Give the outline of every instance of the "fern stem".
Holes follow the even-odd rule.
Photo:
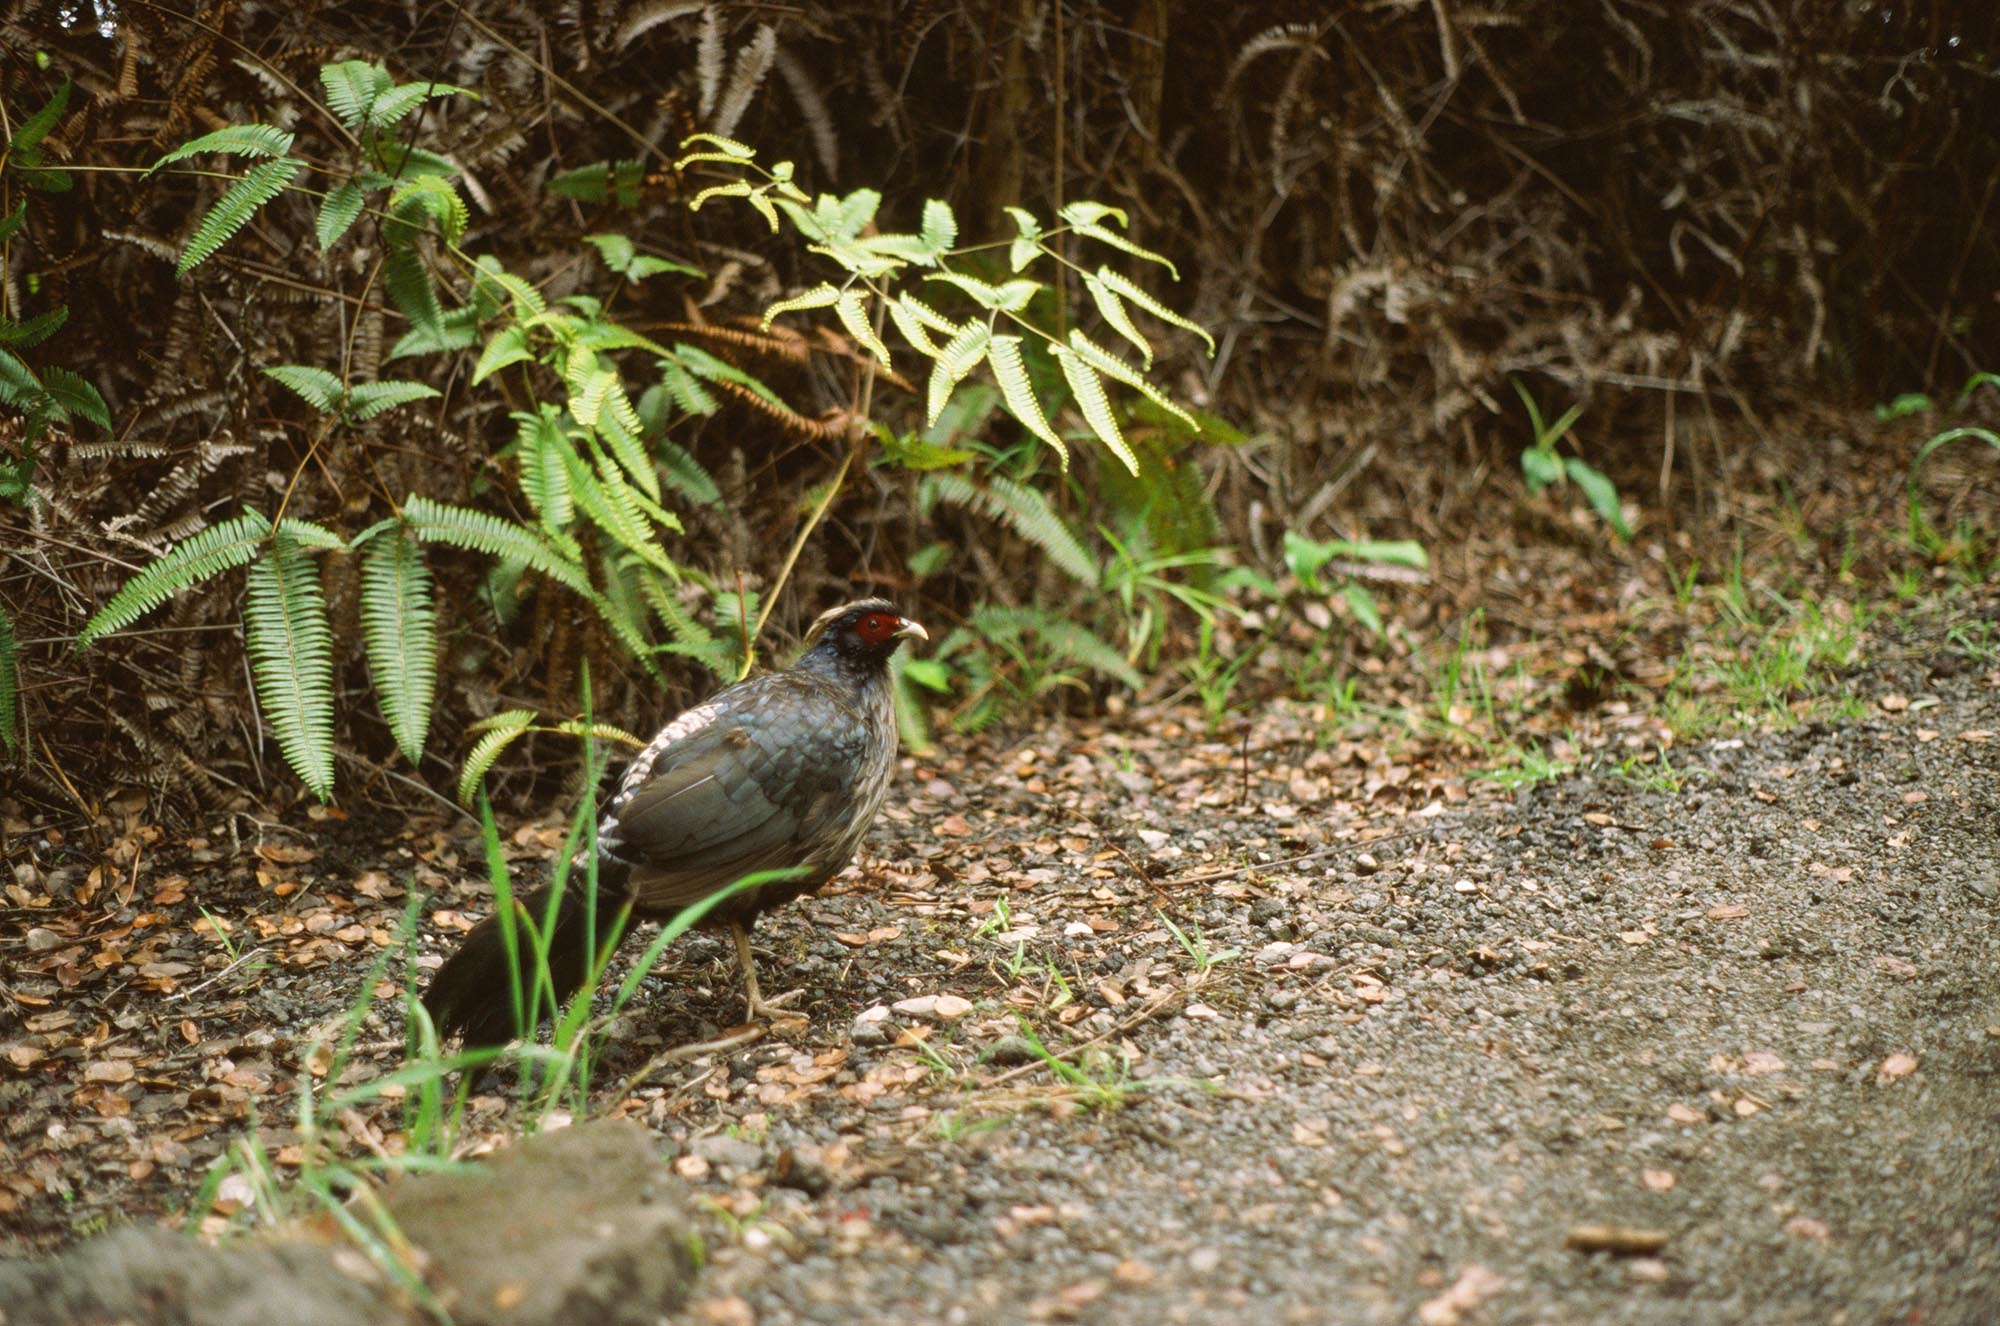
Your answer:
[[[764,597],[755,626],[751,632],[752,640],[760,636],[781,590],[789,578],[806,542],[840,491],[855,455],[863,444],[857,439],[849,448],[827,490],[796,537],[776,578]],[[752,661],[751,651],[746,647],[738,681],[748,675]]]

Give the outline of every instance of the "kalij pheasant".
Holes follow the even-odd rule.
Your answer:
[[[662,920],[756,872],[800,868],[795,876],[734,892],[707,913],[702,923],[727,926],[734,938],[751,1018],[775,1011],[759,992],[747,932],[761,912],[816,890],[848,864],[885,798],[897,744],[887,663],[904,638],[928,639],[925,630],[884,599],[865,599],[832,609],[816,619],[804,652],[791,667],[734,684],[672,720],[629,764],[600,821],[597,838],[599,942],[628,901],[634,918]],[[481,921],[434,977],[422,998],[441,1036],[461,1033],[468,1047],[503,1044],[517,1034],[512,981],[526,1000],[536,987],[528,927],[517,924],[517,959],[511,965],[498,916]],[[593,957],[584,897],[586,874],[579,861],[556,908],[548,950],[550,982],[557,1008],[584,983]],[[539,926],[551,904],[551,887],[519,897],[517,907]]]

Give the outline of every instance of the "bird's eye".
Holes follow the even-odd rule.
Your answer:
[[[878,613],[865,614],[857,624],[856,631],[860,638],[869,645],[880,645],[892,639],[901,624],[901,619],[894,614]]]

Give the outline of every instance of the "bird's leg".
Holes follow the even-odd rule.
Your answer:
[[[782,993],[767,1000],[761,994],[748,932],[740,923],[732,921],[729,926],[735,942],[739,968],[743,978],[746,994],[746,1017],[753,1020],[760,1017],[797,1019],[803,1017],[802,1013],[780,1006],[786,1001],[796,998],[801,992],[797,990]]]

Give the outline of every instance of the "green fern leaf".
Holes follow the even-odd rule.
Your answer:
[[[175,592],[210,578],[223,571],[252,561],[262,550],[272,529],[267,519],[253,509],[233,519],[208,528],[177,544],[132,577],[86,624],[74,643],[77,650],[88,648],[97,638],[124,628]]]
[[[768,329],[777,317],[788,312],[811,310],[836,305],[842,293],[830,283],[822,283],[815,287],[792,297],[776,301],[765,308],[762,318],[762,326]]]
[[[330,796],[333,782],[333,705],[331,637],[316,566],[306,550],[283,528],[272,534],[264,555],[250,563],[244,613],[246,647],[257,692],[278,744],[291,768],[322,802]]]
[[[519,424],[513,449],[519,464],[519,481],[522,491],[547,527],[558,530],[567,529],[575,516],[563,454],[573,450],[560,422],[560,407],[543,402],[536,413],[517,412],[511,417]]]
[[[68,317],[67,305],[59,305],[38,315],[19,322],[12,322],[0,317],[0,345],[7,345],[22,349],[32,348],[46,340],[64,325]],[[0,244],[5,242],[4,237],[0,237]]]
[[[392,241],[407,242],[427,222],[436,228],[445,243],[456,244],[463,236],[470,221],[466,204],[448,181],[436,175],[425,175],[409,181],[393,191],[387,209],[393,223],[390,229]],[[404,233],[397,233],[397,226],[408,227]]]
[[[979,512],[1004,523],[1022,537],[1042,549],[1052,562],[1085,587],[1096,587],[1102,578],[1097,562],[1074,533],[1052,509],[1041,492],[1000,476],[993,476],[984,487],[978,487],[960,474],[932,473],[919,486],[919,510],[926,516],[938,500]]]
[[[404,506],[404,515],[417,537],[425,543],[443,543],[518,562],[538,571],[586,598],[596,596],[583,567],[528,529],[495,516],[413,495]]]
[[[687,414],[712,415],[719,409],[719,402],[702,384],[699,379],[676,359],[667,359],[659,362],[661,374],[660,385],[669,395],[677,407]]]
[[[11,619],[4,609],[0,609],[0,741],[10,753],[18,750],[19,732],[18,726],[19,678],[18,668],[19,647]]]
[[[911,306],[924,307],[905,294],[887,304],[889,316],[907,342],[928,358],[935,360],[941,356],[942,350],[929,337],[926,323]],[[937,321],[945,323],[945,329],[957,334],[957,326],[934,314]]]
[[[478,260],[474,277],[474,289],[478,298],[491,302],[491,309],[481,311],[484,317],[494,316],[503,300],[511,303],[515,317],[519,319],[533,318],[545,312],[546,302],[541,293],[532,283],[504,269],[495,258],[486,255]]]
[[[639,440],[643,425],[620,379],[614,373],[611,385],[605,396],[598,423],[597,431],[632,483],[655,503],[660,495],[659,477],[653,464]]]
[[[615,464],[598,452],[598,466],[592,467],[572,450],[564,454],[569,485],[578,509],[609,536],[620,547],[662,570],[671,570],[672,564],[659,549],[655,538],[632,496],[632,491]]]
[[[834,306],[836,315],[845,330],[858,342],[874,354],[885,367],[890,366],[890,355],[886,346],[877,335],[868,318],[863,291],[856,289],[850,289],[841,293]]]
[[[409,320],[414,329],[436,337],[442,333],[443,311],[429,273],[416,249],[406,245],[392,249],[384,261],[384,284],[394,302]]]
[[[1100,378],[1079,354],[1057,344],[1052,349],[1082,413],[1093,431],[1136,477],[1139,471],[1137,458],[1123,437]]]
[[[697,144],[704,144],[714,149],[722,160],[747,161],[755,158],[755,148],[737,140],[709,132],[699,132],[682,139],[679,146],[685,151]],[[676,161],[676,169],[684,169],[690,160],[686,155]]]
[[[45,394],[67,415],[79,415],[108,432],[112,430],[107,405],[95,387],[76,373],[59,366],[52,365],[42,369],[41,380]]]
[[[389,379],[357,384],[348,391],[345,411],[346,417],[355,422],[364,421],[397,406],[418,400],[436,398],[442,395],[436,388],[414,381]]]
[[[1035,294],[1044,288],[1041,283],[1026,279],[1011,280],[998,286],[956,273],[942,272],[926,275],[926,280],[942,282],[950,285],[971,297],[984,309],[1001,312],[1018,313],[1025,310]]]
[[[476,364],[471,381],[476,386],[496,372],[513,364],[534,359],[533,353],[527,346],[527,330],[517,323],[504,326],[489,339]]]
[[[362,555],[361,623],[371,672],[382,712],[406,760],[414,767],[419,764],[431,719],[435,688],[437,642],[432,580],[420,546],[407,527],[397,522],[367,544]]]
[[[349,545],[339,535],[323,526],[297,517],[282,517],[277,527],[277,532],[284,534],[302,547],[314,551],[348,551]]]
[[[989,328],[981,323],[969,323],[944,347],[935,362],[928,386],[928,400],[927,425],[935,423],[952,391],[985,357],[992,334]]]
[[[328,64],[321,67],[320,76],[328,106],[348,129],[357,130],[363,126],[377,99],[393,86],[393,79],[381,65],[356,60]]]
[[[387,127],[395,124],[426,101],[456,95],[466,95],[476,99],[478,94],[469,89],[441,82],[418,82],[396,86],[381,94],[375,101],[368,114],[369,123],[379,127]]]
[[[1158,319],[1193,333],[1202,339],[1212,359],[1216,351],[1215,342],[1207,330],[1161,303],[1122,274],[1102,264],[1095,275],[1098,281],[1116,295],[1138,306]]]
[[[924,206],[920,231],[923,240],[933,253],[941,255],[956,243],[958,232],[958,224],[951,207],[946,201],[939,199],[928,199]]]
[[[299,396],[316,410],[327,413],[336,412],[342,397],[342,383],[336,375],[322,368],[304,365],[271,365],[263,368],[262,372]]]
[[[552,192],[592,204],[612,202],[627,208],[636,207],[640,199],[640,186],[645,174],[644,163],[636,159],[621,159],[613,161],[593,163],[561,173],[551,178],[547,186]]]
[[[9,155],[18,156],[36,148],[61,119],[67,107],[72,87],[71,81],[66,77],[48,102],[23,120],[5,145]]]
[[[1009,206],[1004,210],[1016,224],[1018,234],[1009,244],[1009,263],[1011,271],[1018,273],[1034,262],[1043,252],[1041,241],[1043,232],[1039,221],[1034,215],[1021,208]]]
[[[346,180],[328,193],[321,206],[316,223],[316,237],[323,252],[328,251],[346,232],[360,215],[365,202],[365,193],[360,184],[353,180]]]
[[[710,472],[690,453],[669,439],[660,436],[653,444],[654,451],[665,473],[667,484],[689,501],[702,506],[716,505],[721,499],[719,487]]]
[[[295,136],[290,132],[270,125],[249,124],[227,126],[193,140],[166,154],[147,171],[149,175],[167,165],[204,152],[218,152],[227,155],[262,158],[280,158],[290,151]]]
[[[180,277],[211,255],[250,220],[258,209],[282,192],[304,163],[294,158],[281,157],[259,163],[233,184],[205,215],[186,247],[176,267],[176,276]]]
[[[1136,244],[1097,223],[1106,219],[1115,220],[1120,227],[1128,226],[1127,216],[1122,210],[1087,200],[1078,200],[1063,207],[1058,215],[1079,235],[1094,239],[1108,246],[1166,267],[1175,280],[1179,279],[1176,267],[1163,256]]]
[[[1023,425],[1057,451],[1063,470],[1068,470],[1069,456],[1065,444],[1051,427],[1035,392],[1020,351],[1021,336],[995,334],[990,343],[988,357],[990,366],[999,384],[1008,409]]]
[[[1136,691],[1142,687],[1143,680],[1134,668],[1117,649],[1084,627],[1037,608],[1023,608],[989,605],[975,611],[969,621],[974,630],[995,639],[1017,638],[1024,633],[1033,632],[1054,657],[1078,663],[1100,674],[1114,679]]]
[[[1149,343],[1132,321],[1119,296],[1104,281],[1086,273],[1083,278],[1085,286],[1100,314],[1110,326],[1141,352],[1143,365],[1150,370],[1152,360],[1152,351]]]
[[[1190,413],[1169,399],[1138,372],[1076,330],[1071,330],[1068,344],[1092,370],[1134,389],[1179,421],[1190,433],[1201,435],[1201,423]]]
[[[484,732],[468,755],[462,768],[458,790],[458,799],[462,805],[470,806],[481,783],[501,754],[532,725],[536,716],[531,710],[517,709],[502,712],[481,721],[474,730],[483,728]]]

